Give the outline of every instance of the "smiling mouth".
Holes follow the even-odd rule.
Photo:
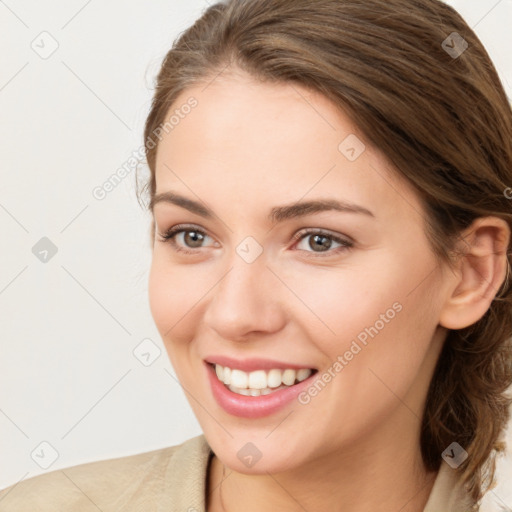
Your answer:
[[[213,363],[207,363],[213,368],[218,380],[224,384],[229,390],[237,394],[248,396],[258,396],[270,394],[282,389],[291,387],[303,381],[318,371],[312,368],[291,369],[283,369],[258,370],[247,372]]]

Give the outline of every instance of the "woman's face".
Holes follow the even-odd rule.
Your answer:
[[[165,119],[174,114],[172,129],[162,130],[156,162],[156,197],[153,210],[156,228],[149,287],[151,311],[179,379],[210,446],[225,464],[242,473],[280,472],[333,455],[371,453],[371,446],[419,444],[419,425],[427,390],[446,330],[437,324],[447,292],[446,270],[437,263],[425,235],[423,212],[415,192],[389,172],[385,161],[344,114],[339,113],[325,97],[297,86],[260,84],[245,75],[230,75],[182,92]],[[297,386],[259,396],[246,396],[230,391],[215,376],[209,360],[248,372],[236,372],[239,388],[247,378],[257,388],[272,369],[310,368],[318,371]],[[179,223],[185,225],[173,239],[163,240],[163,235]],[[275,390],[278,371],[264,386]],[[187,199],[178,204],[171,200],[170,193]],[[291,205],[313,203],[311,207],[289,209]],[[332,207],[336,202],[351,205],[345,209]]]

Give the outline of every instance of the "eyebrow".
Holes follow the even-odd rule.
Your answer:
[[[335,211],[362,214],[376,218],[374,214],[366,208],[356,204],[330,198],[298,202],[272,208],[268,216],[269,221],[274,224],[287,220],[326,211]],[[213,211],[200,202],[185,197],[173,192],[166,192],[155,195],[151,200],[149,206],[150,211],[153,211],[155,205],[161,203],[168,203],[176,205],[205,218],[210,219],[216,217]]]

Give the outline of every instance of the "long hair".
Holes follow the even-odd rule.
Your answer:
[[[178,37],[162,63],[144,133],[146,154],[150,175],[140,194],[155,195],[156,130],[165,123],[166,116],[178,95],[190,86],[206,83],[231,64],[266,82],[295,83],[321,93],[347,114],[368,140],[384,153],[400,177],[405,177],[418,193],[426,213],[426,234],[438,259],[450,263],[457,236],[477,218],[490,215],[503,218],[512,229],[512,111],[494,65],[479,39],[455,10],[438,0],[230,0],[210,6],[192,26]],[[421,428],[421,454],[428,471],[439,470],[442,452],[455,440],[469,453],[468,458],[457,469],[467,490],[476,503],[494,483],[497,454],[504,450],[503,436],[512,399],[505,395],[512,382],[512,289],[509,277],[512,255],[507,247],[508,275],[484,316],[468,328],[449,331],[429,388]]]

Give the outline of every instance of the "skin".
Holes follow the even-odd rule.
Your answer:
[[[364,137],[355,125],[324,97],[293,84],[263,84],[239,71],[229,70],[206,86],[189,87],[174,103],[171,112],[193,96],[199,104],[159,141],[156,165],[156,194],[172,191],[208,206],[217,216],[209,220],[174,204],[159,202],[154,205],[155,236],[149,286],[150,309],[170,359],[214,455],[208,474],[207,511],[341,510],[347,512],[400,510],[404,512],[423,511],[437,473],[426,472],[420,456],[419,429],[427,391],[448,328],[461,328],[480,319],[505,275],[505,259],[499,253],[508,244],[508,225],[496,218],[483,219],[467,237],[466,250],[479,252],[474,258],[462,259],[455,270],[437,261],[424,232],[424,214],[415,192],[392,172],[389,162]],[[319,376],[350,348],[352,341],[398,301],[402,308],[323,390],[305,406],[295,401],[274,414],[258,419],[239,418],[226,413],[213,398],[202,359],[217,353],[240,359],[258,357],[275,359],[319,369]],[[328,210],[272,224],[267,217],[272,208],[297,201],[332,197],[369,208],[374,216]],[[353,247],[342,249],[334,240],[326,253],[315,245],[312,234],[296,242],[291,237],[307,228],[322,229],[353,241]],[[177,235],[175,243],[195,254],[180,253],[159,235],[180,223],[192,224],[188,231],[201,230],[207,236],[195,246],[189,232]],[[236,253],[237,246],[250,235],[262,246],[263,253],[250,265]],[[353,163],[337,147],[350,134],[355,134],[367,147]],[[236,455],[248,441],[257,446],[263,457],[249,469]]]

